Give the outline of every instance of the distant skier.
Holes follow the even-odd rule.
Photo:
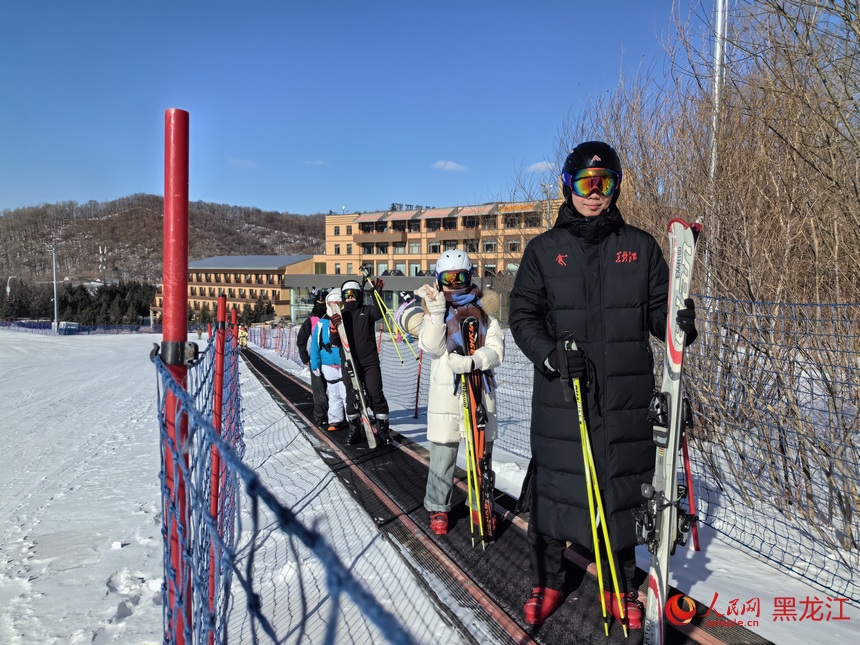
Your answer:
[[[325,290],[319,289],[314,292],[314,304],[311,312],[307,319],[303,322],[297,334],[296,341],[300,359],[305,366],[310,366],[310,341],[314,330],[320,319],[326,315],[325,299],[327,294]],[[314,406],[313,416],[314,422],[319,428],[327,428],[329,424],[327,418],[328,403],[326,381],[311,371],[311,378]]]
[[[357,280],[347,280],[341,287],[343,302],[342,321],[339,316],[332,317],[332,324],[337,327],[339,333],[343,333],[339,327],[343,325],[353,356],[359,380],[363,384],[376,421],[378,440],[381,445],[387,445],[391,443],[389,420],[389,405],[384,395],[380,363],[375,336],[375,323],[382,319],[383,315],[376,302],[371,305],[364,305],[364,290]],[[354,444],[361,441],[362,435],[359,412],[355,406],[355,397],[350,379],[344,379],[347,390],[347,409],[350,426],[346,443]]]
[[[327,409],[326,413],[328,421],[327,430],[333,432],[340,429],[346,425],[346,400],[347,396],[345,382],[349,377],[343,372],[343,363],[338,334],[333,332],[329,316],[325,314],[314,327],[310,344],[310,365],[313,373],[319,380],[323,381],[327,389]],[[326,303],[341,303],[341,295],[339,289],[333,289],[325,298]]]
[[[633,511],[644,503],[640,485],[652,482],[655,454],[652,426],[646,419],[654,385],[653,361],[648,337],[665,338],[669,271],[658,243],[651,235],[626,223],[616,205],[622,177],[621,163],[614,149],[606,143],[593,141],[578,144],[566,159],[562,174],[564,200],[553,228],[531,240],[525,250],[511,295],[509,320],[514,340],[535,366],[531,424],[532,494],[528,533],[533,591],[524,608],[527,624],[542,624],[564,600],[564,551],[568,540],[592,550],[592,532],[576,403],[565,401],[559,379],[561,363],[557,341],[572,332],[580,349],[565,354],[573,378],[579,378],[585,390],[584,408],[612,546],[620,566],[619,574],[629,628],[641,629],[643,611],[634,585],[636,533]],[[696,336],[694,305],[690,299],[678,314],[678,325],[687,331],[689,343]],[[616,599],[606,590],[607,608],[619,619]]]
[[[248,329],[244,325],[240,325],[238,333],[238,339],[239,347],[243,349],[247,347],[249,335]]]

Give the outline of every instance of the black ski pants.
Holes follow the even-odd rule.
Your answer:
[[[359,380],[364,386],[368,400],[368,404],[377,419],[387,419],[389,415],[389,407],[383,392],[383,388],[380,363],[373,362],[365,366],[356,363],[356,370]],[[346,387],[347,403],[347,418],[355,418],[360,414],[356,407],[355,396],[351,380],[346,373],[344,365],[344,382]]]
[[[566,561],[564,555],[566,542],[538,533],[534,528],[533,523],[529,521],[527,536],[528,538],[533,587],[547,587],[553,589],[560,589],[564,586]],[[616,551],[616,568],[622,593],[628,593],[636,589],[634,582],[636,570],[635,547],[631,546]],[[613,590],[609,567],[604,550],[600,553],[604,579],[604,589]],[[585,547],[590,553],[591,547]]]
[[[325,379],[316,375],[311,370],[311,381],[313,397],[313,419],[315,424],[319,426],[326,424],[328,417],[328,402],[327,387]]]

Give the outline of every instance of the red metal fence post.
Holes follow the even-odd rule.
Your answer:
[[[188,315],[188,189],[189,113],[178,109],[168,109],[165,113],[164,220],[163,251],[164,257],[163,282],[163,342],[183,344],[187,343]],[[179,535],[180,529],[186,540],[191,535],[186,493],[186,483],[169,445],[165,445],[163,451],[165,478],[168,500],[164,508],[174,507],[178,515],[177,521],[171,521],[166,512],[163,521],[169,525],[168,537],[174,578],[166,581],[168,596],[166,600],[171,608],[181,605],[182,611],[174,611],[165,627],[166,637],[172,644],[185,645],[185,630],[191,627],[192,609],[191,574],[187,570]],[[177,402],[171,391],[165,393],[165,421],[168,439],[181,455],[188,438],[188,419],[185,413],[176,418]],[[187,365],[167,365],[170,373],[183,388],[187,387]]]

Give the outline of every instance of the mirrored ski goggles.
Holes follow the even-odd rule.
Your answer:
[[[360,300],[361,294],[360,290],[352,289],[347,289],[342,292],[342,296],[344,301],[351,299]]]
[[[563,182],[568,186],[575,195],[582,197],[586,197],[596,190],[603,196],[608,197],[614,193],[618,186],[620,179],[619,174],[609,169],[599,168],[590,168],[577,171],[573,176],[563,171],[562,176]]]
[[[441,285],[444,287],[459,288],[467,286],[470,283],[471,271],[466,269],[460,270],[438,272],[437,276]]]

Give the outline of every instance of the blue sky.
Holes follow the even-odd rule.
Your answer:
[[[557,140],[567,116],[582,109],[588,99],[615,88],[620,75],[663,66],[660,44],[670,29],[672,0],[622,0],[614,3],[536,0],[469,0],[261,1],[145,0],[0,1],[0,210],[60,201],[104,201],[136,193],[163,194],[164,111],[176,107],[190,112],[190,199],[296,213],[386,210],[392,202],[430,206],[474,204],[508,197],[518,175],[556,163]]]

